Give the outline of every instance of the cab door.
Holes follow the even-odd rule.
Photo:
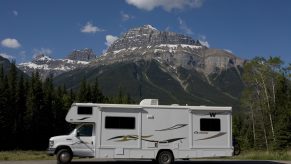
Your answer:
[[[78,128],[76,134],[76,141],[73,146],[75,150],[74,151],[74,155],[77,156],[90,157],[94,157],[95,155],[95,131],[94,124],[84,124]]]

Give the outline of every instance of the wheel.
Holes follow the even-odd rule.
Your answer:
[[[70,164],[73,156],[72,155],[71,151],[67,149],[62,149],[58,151],[57,154],[57,164]]]
[[[234,155],[239,155],[241,150],[240,151],[240,147],[239,144],[235,144],[234,147]]]
[[[157,160],[159,164],[170,164],[174,163],[174,158],[171,152],[169,151],[161,151],[158,155]]]

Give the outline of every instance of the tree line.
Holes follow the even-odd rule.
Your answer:
[[[52,77],[49,77],[42,81],[38,72],[34,72],[29,78],[22,73],[18,73],[15,63],[13,62],[10,67],[9,72],[4,73],[3,66],[0,66],[0,133],[0,150],[10,150],[21,149],[25,150],[29,149],[38,150],[45,150],[48,146],[48,141],[49,137],[68,133],[74,128],[64,120],[70,106],[75,102],[109,103],[124,103],[128,104],[133,103],[129,95],[123,93],[122,88],[116,96],[110,97],[104,96],[98,85],[98,80],[96,79],[94,83],[90,85],[84,78],[82,81],[79,89],[75,91],[68,89],[64,86],[54,86]]]
[[[271,57],[268,59],[257,57],[245,63],[242,79],[245,86],[240,99],[240,113],[234,116],[233,123],[233,133],[237,138],[241,144],[242,147],[246,149],[271,150],[283,150],[290,149],[291,143],[291,88],[290,77],[291,65],[286,66],[279,57]]]
[[[0,138],[0,150],[24,149],[43,150],[47,148],[49,137],[69,133],[73,127],[65,121],[65,117],[70,106],[75,102],[110,103],[128,104],[134,103],[132,99],[120,89],[116,96],[110,97],[104,96],[98,85],[98,78],[92,84],[83,79],[78,90],[67,89],[65,86],[55,86],[53,83],[53,77],[49,77],[42,81],[38,72],[32,73],[31,77],[27,77],[22,73],[18,73],[15,63],[12,63],[8,72],[4,73],[2,65],[0,68],[0,129],[1,133]],[[291,143],[291,73],[291,65],[285,66],[279,57],[271,57],[268,59],[257,57],[245,63],[242,78],[244,85],[244,89],[241,96],[239,113],[235,113],[233,117],[233,133],[243,149],[276,150],[285,150],[290,149]]]

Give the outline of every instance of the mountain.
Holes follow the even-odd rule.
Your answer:
[[[92,51],[94,50],[86,48],[82,50],[75,50],[70,54],[67,56],[67,60],[68,59],[76,61],[91,61],[96,59],[96,54]]]
[[[56,76],[68,71],[74,70],[74,69],[87,66],[89,62],[96,59],[96,55],[94,53],[91,49],[85,49],[81,50],[75,50],[64,59],[55,59],[51,57],[44,54],[40,54],[35,57],[31,62],[21,63],[18,66],[19,70],[20,69],[29,75],[33,72],[37,70],[39,71],[42,79],[43,79],[51,75]]]
[[[242,65],[244,61],[226,50],[208,48],[202,45],[198,40],[194,40],[190,37],[172,32],[160,31],[150,25],[144,25],[146,26],[131,29],[109,47],[107,52],[100,57],[94,62],[97,64],[111,64],[117,62],[145,60],[155,60],[165,65],[169,65],[173,71],[180,66],[188,70],[193,69],[207,76],[213,73],[231,68],[236,68]]]
[[[121,87],[125,92],[130,94],[134,99],[138,101],[144,98],[159,98],[160,102],[165,104],[174,103],[196,105],[238,105],[238,99],[243,86],[241,79],[242,67],[244,61],[226,50],[209,48],[201,44],[199,40],[195,40],[188,36],[172,32],[160,31],[150,25],[144,25],[144,26],[131,29],[114,42],[108,49],[106,53],[91,61],[88,67],[75,69],[64,73],[54,79],[55,83],[61,85],[65,84],[69,88],[78,88],[81,79],[85,78],[89,81],[93,81],[97,77],[105,95],[115,95]]]
[[[6,72],[9,70],[11,64],[9,60],[1,56],[0,57],[0,66],[4,67],[3,68],[3,71]]]
[[[0,67],[3,67],[3,73],[6,74],[7,74],[11,67],[11,63],[12,64],[9,60],[10,59],[3,58],[5,57],[0,56]],[[16,70],[18,74],[18,75],[23,74],[26,79],[27,77],[27,75],[19,69],[17,68]]]

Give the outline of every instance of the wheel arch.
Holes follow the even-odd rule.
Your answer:
[[[156,159],[157,159],[160,153],[164,151],[167,151],[171,153],[173,157],[174,160],[175,158],[173,151],[170,149],[160,149],[156,155]]]
[[[71,148],[69,147],[71,146],[65,145],[61,145],[59,146],[55,149],[54,154],[57,154],[59,150],[65,149],[69,150],[72,155],[73,155],[73,152]]]

